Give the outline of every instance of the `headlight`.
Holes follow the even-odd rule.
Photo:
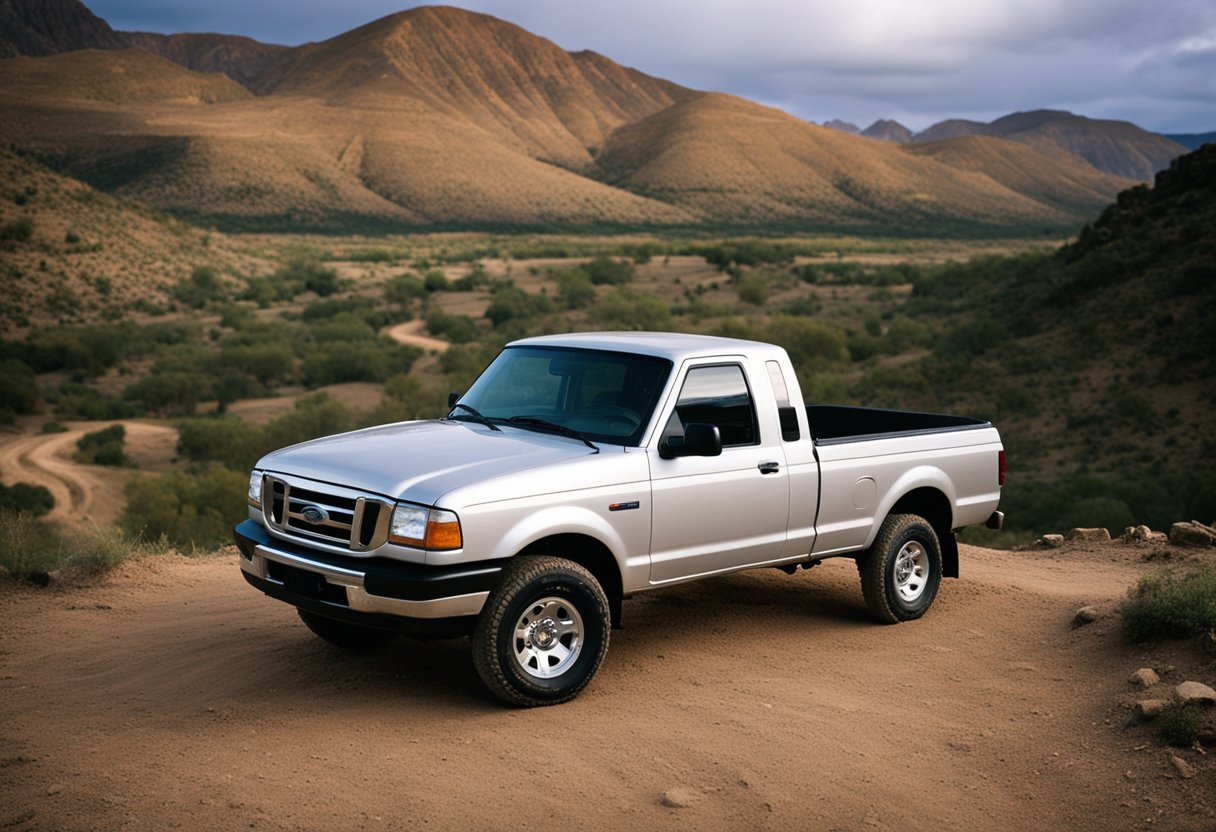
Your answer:
[[[447,550],[462,548],[462,538],[459,521],[456,514],[447,510],[429,509],[411,505],[399,504],[394,509],[391,520],[389,538],[391,542],[408,546],[436,550]]]
[[[247,500],[250,505],[257,508],[261,508],[261,498],[263,473],[259,470],[254,469],[250,474],[247,492]]]

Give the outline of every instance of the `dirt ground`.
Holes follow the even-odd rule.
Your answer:
[[[347,654],[311,636],[289,608],[244,584],[234,554],[197,559],[158,556],[127,563],[98,585],[38,589],[0,580],[0,828],[17,830],[172,829],[560,829],[1057,830],[1216,830],[1216,753],[1167,749],[1147,726],[1127,727],[1132,701],[1165,695],[1185,677],[1216,683],[1216,662],[1194,645],[1130,648],[1120,638],[1114,608],[1160,546],[1115,544],[1046,552],[1004,552],[963,547],[963,579],[949,582],[926,619],[890,627],[868,621],[851,561],[834,561],[795,577],[766,569],[635,596],[596,679],[576,701],[556,707],[524,711],[504,706],[481,688],[463,640],[426,643],[402,639],[372,654]],[[1128,675],[1144,664],[1163,672],[1162,684],[1148,693],[1131,688]],[[1089,603],[1104,611],[1098,622],[1072,630],[1073,613]],[[1195,776],[1183,780],[1169,759],[1172,752],[1189,762]]]

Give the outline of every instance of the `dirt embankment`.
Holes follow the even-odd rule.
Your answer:
[[[479,685],[464,641],[398,642],[371,655],[348,655],[311,636],[290,609],[245,585],[234,556],[198,560],[151,558],[127,564],[98,588],[53,591],[0,584],[0,829],[147,829],[563,829],[1216,830],[1216,755],[1182,750],[1195,775],[1183,780],[1148,727],[1126,727],[1134,691],[1126,676],[1154,656],[1121,641],[1113,609],[1140,573],[1150,547],[1116,543],[1048,552],[1009,553],[963,547],[963,579],[946,583],[934,609],[921,621],[889,627],[868,621],[851,561],[836,561],[792,577],[773,571],[746,573],[644,595],[629,601],[601,672],[582,696],[567,705],[527,711],[503,707]],[[1089,627],[1069,628],[1075,610],[1090,603],[1106,613]],[[1183,673],[1159,665],[1164,693]],[[1191,662],[1213,683],[1210,658]]]

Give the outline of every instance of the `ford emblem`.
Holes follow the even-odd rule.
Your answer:
[[[301,512],[302,517],[310,523],[315,524],[329,520],[329,514],[322,508],[314,505],[310,505],[303,508]]]

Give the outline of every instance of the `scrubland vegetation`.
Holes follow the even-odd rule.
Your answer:
[[[1009,530],[968,532],[968,539],[995,545],[1019,544],[1042,532],[1080,525],[1165,527],[1177,518],[1206,517],[1216,505],[1216,476],[1204,461],[1216,455],[1216,430],[1212,423],[1215,326],[1216,242],[1202,229],[1213,216],[1209,197],[1194,197],[1182,210],[1166,190],[1133,189],[1071,244],[1053,251],[1036,242],[992,247],[958,242],[840,238],[501,237],[470,234],[380,238],[255,238],[261,271],[198,261],[179,281],[133,302],[119,319],[82,324],[27,327],[0,340],[0,419],[10,422],[37,414],[57,420],[169,419],[181,431],[174,471],[132,479],[125,534],[209,547],[226,539],[231,521],[243,513],[244,474],[260,454],[277,447],[361,425],[442,415],[447,391],[464,389],[505,342],[533,334],[594,329],[681,330],[777,342],[791,352],[807,401],[967,413],[997,422],[1008,450],[1009,476],[1003,499]],[[81,461],[125,465],[120,428],[80,444]],[[251,422],[229,412],[243,402],[270,397],[295,400],[295,407],[268,422]],[[356,407],[317,389],[356,382],[380,386],[380,405]],[[397,342],[386,331],[411,320],[412,330],[450,344],[441,354]]]

